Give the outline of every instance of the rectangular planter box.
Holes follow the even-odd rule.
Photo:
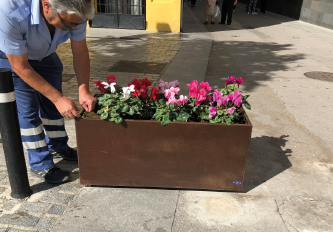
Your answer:
[[[187,122],[173,122],[163,127],[159,121],[137,120],[126,120],[121,124],[117,125],[112,122],[91,118],[77,119],[75,123],[76,127],[77,143],[79,161],[80,183],[84,185],[117,186],[198,189],[242,191],[247,158],[251,139],[252,125],[245,114],[247,124],[237,124],[233,125]]]

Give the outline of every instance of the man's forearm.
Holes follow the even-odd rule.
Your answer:
[[[10,55],[6,54],[9,60],[14,72],[26,83],[31,87],[42,94],[52,102],[55,103],[60,99],[63,95],[51,85],[32,68],[29,64],[27,60],[27,54],[23,55]]]
[[[79,89],[79,91],[85,91],[89,92],[89,86],[90,66],[90,62],[88,50],[86,45],[84,44],[80,44],[80,48],[74,48],[73,44],[72,43],[73,55],[73,59],[74,69],[77,77]]]

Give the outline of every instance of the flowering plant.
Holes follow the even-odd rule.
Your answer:
[[[158,83],[158,88],[151,87],[152,83],[147,78],[143,79],[135,79],[125,87],[121,87],[116,84],[116,77],[112,76],[107,76],[109,82],[100,81],[96,81],[95,84],[102,93],[98,98],[98,105],[96,113],[99,114],[101,119],[107,119],[118,124],[124,119],[135,119],[160,120],[162,125],[166,125],[173,121],[184,122],[203,122],[233,124],[241,124],[246,123],[241,108],[244,105],[247,109],[251,109],[250,105],[247,101],[248,95],[243,96],[238,86],[244,81],[241,77],[237,78],[230,75],[226,81],[225,88],[217,89],[212,89],[207,81],[199,83],[194,79],[190,84],[186,84],[190,87],[189,96],[178,95],[179,90],[179,84],[177,80],[168,83],[161,80]]]

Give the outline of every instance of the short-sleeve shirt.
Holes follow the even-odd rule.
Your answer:
[[[75,30],[71,29],[66,31],[56,28],[52,41],[49,30],[45,21],[40,12],[40,0],[1,0],[0,9],[0,59],[4,54],[4,53],[12,55],[22,55],[28,53],[28,60],[40,60],[55,52],[58,45],[65,42],[70,38],[75,41],[80,41],[86,38],[86,24],[79,24]]]

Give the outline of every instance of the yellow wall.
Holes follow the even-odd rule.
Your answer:
[[[146,26],[146,30],[153,31],[161,31],[176,32],[180,32],[181,2],[183,0],[146,0],[146,20],[147,24]]]

